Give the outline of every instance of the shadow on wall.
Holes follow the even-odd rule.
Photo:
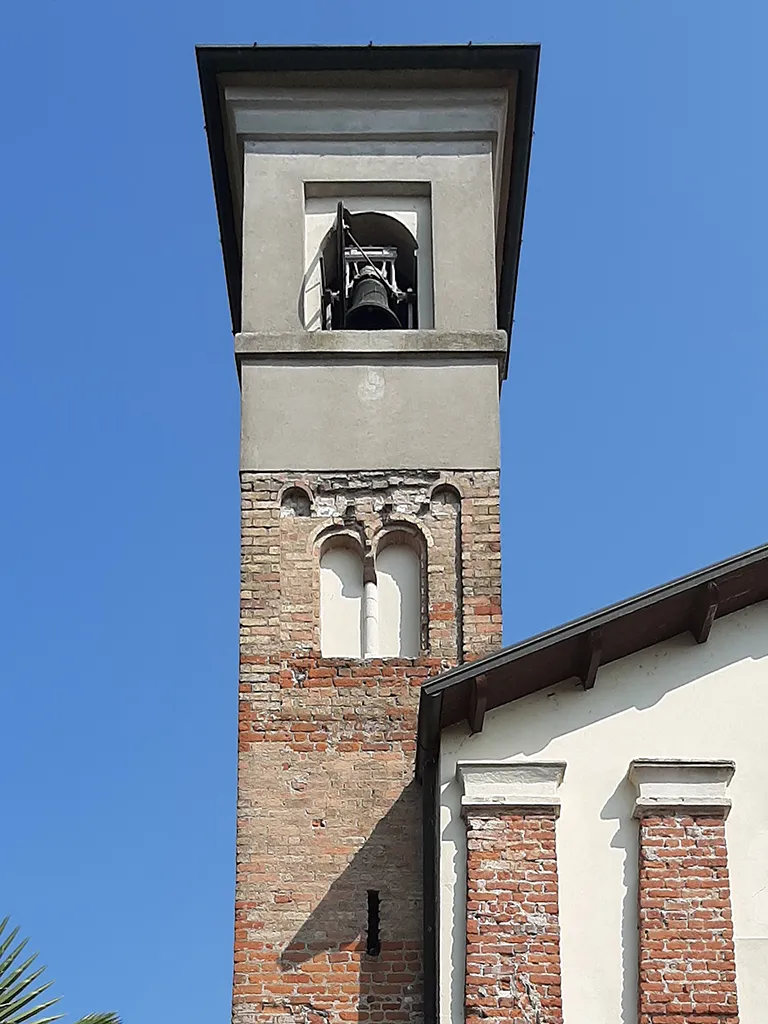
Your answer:
[[[624,851],[623,873],[624,893],[621,918],[622,940],[621,1024],[637,1024],[637,983],[638,975],[636,934],[638,925],[637,916],[637,872],[638,840],[637,823],[632,816],[635,794],[634,788],[628,779],[624,778],[603,808],[600,817],[605,820],[617,820],[618,827],[611,840],[611,847]],[[466,825],[460,816],[453,816],[442,832],[442,840],[451,842],[453,850],[452,867],[459,882],[455,890],[451,929],[453,953],[453,965],[463,964],[466,954],[466,888],[464,882],[466,874]],[[451,988],[461,988],[463,1001],[464,970],[457,970],[454,966],[451,972]],[[458,1005],[454,996],[454,1006]]]
[[[618,827],[611,840],[611,848],[624,850],[623,875],[624,894],[621,913],[621,959],[622,971],[621,994],[621,1024],[634,1024],[637,1019],[637,999],[638,971],[636,938],[638,926],[637,901],[638,886],[637,878],[638,838],[637,822],[632,816],[635,794],[634,786],[625,777],[601,810],[602,820],[617,820]]]
[[[380,821],[327,893],[280,954],[280,962],[285,984],[303,992],[302,1005],[309,1010],[309,1024],[347,1020],[346,1013],[353,1013],[360,1024],[379,1020],[416,1024],[423,1012],[422,972],[421,827],[421,798],[416,782],[411,782]],[[350,821],[350,842],[354,841],[354,824]],[[315,866],[320,875],[324,866],[321,862]]]
[[[708,644],[698,645],[686,634],[599,670],[594,689],[587,691],[570,682],[564,682],[487,714],[482,734],[446,734],[446,755],[440,759],[443,803],[452,809],[442,828],[443,858],[450,849],[457,883],[453,890],[452,926],[451,997],[454,1015],[463,1006],[463,969],[459,969],[464,949],[466,848],[464,823],[458,811],[460,797],[455,775],[456,759],[552,757],[550,747],[556,740],[628,711],[646,711],[676,691],[741,662],[768,659],[768,603],[716,622]],[[600,818],[617,823],[610,846],[624,852],[623,871],[624,894],[621,918],[622,967],[621,1024],[635,1024],[637,1017],[637,822],[632,818],[635,790],[624,776],[601,808]],[[700,748],[700,724],[693,714],[675,721],[676,746],[661,756],[676,756],[679,746],[700,750],[699,756],[726,756],[726,752],[711,754],[706,744]],[[627,753],[625,771],[631,758],[656,745],[654,721],[638,718],[633,740],[638,749]],[[741,713],[732,693],[721,709],[723,722]]]
[[[757,623],[757,609],[751,609],[749,618],[739,622],[727,619],[716,622],[708,644],[698,645],[689,634],[684,634],[648,650],[599,669],[595,687],[585,692],[580,685],[568,682],[557,684],[531,697],[522,699],[515,705],[522,708],[533,702],[547,702],[542,714],[526,716],[526,728],[509,737],[509,751],[503,756],[536,755],[556,739],[633,708],[642,711],[655,705],[671,692],[744,660],[758,660],[768,657],[768,605]],[[494,713],[490,712],[482,735],[494,739]],[[642,687],[624,685],[630,674],[636,680],[642,676]],[[509,723],[499,719],[497,728],[509,731]]]

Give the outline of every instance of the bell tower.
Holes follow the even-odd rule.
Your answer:
[[[242,535],[236,910],[233,1020],[238,1024],[342,1024],[434,1021],[435,936],[424,903],[432,898],[435,822],[414,781],[418,688],[427,677],[501,645],[499,502],[499,392],[506,370],[529,157],[538,50],[535,46],[463,47],[200,47],[198,61],[242,396],[241,463]]]

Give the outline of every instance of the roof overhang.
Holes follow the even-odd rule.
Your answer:
[[[420,778],[425,765],[438,756],[441,730],[466,721],[473,732],[481,730],[485,712],[569,679],[589,690],[594,684],[599,667],[688,632],[696,643],[705,643],[714,620],[768,599],[768,544],[752,550],[505,649],[496,654],[457,667],[427,681],[421,689],[417,749],[417,774]]]
[[[705,643],[714,620],[768,599],[768,544],[752,550],[468,664],[461,665],[427,681],[421,688],[419,705],[416,774],[422,784],[425,1016],[427,1024],[437,1022],[437,962],[439,851],[439,822],[438,809],[440,740],[443,729],[466,721],[472,733],[481,731],[485,712],[570,679],[588,689],[594,685],[599,667],[685,633],[692,633],[692,642]]]
[[[540,46],[526,45],[450,46],[358,46],[324,47],[200,46],[196,51],[233,329],[240,332],[242,272],[240,235],[241,203],[238,179],[241,169],[232,138],[231,112],[225,94],[239,88],[308,90],[351,89],[475,89],[507,91],[506,122],[500,135],[502,151],[499,155],[499,224],[497,228],[497,324],[511,335],[530,155]]]

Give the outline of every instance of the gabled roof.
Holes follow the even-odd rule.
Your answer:
[[[481,730],[485,712],[557,683],[573,679],[588,689],[593,686],[599,667],[689,631],[698,644],[706,641],[713,621],[768,598],[768,545],[764,545],[512,646],[490,656],[457,667],[427,681],[421,689],[418,726],[417,775],[421,777],[425,763],[437,755],[441,730],[466,720],[473,732]]]
[[[498,295],[498,326],[511,334],[531,145],[540,47],[536,44],[502,45],[470,45],[458,46],[197,46],[196,52],[233,329],[236,334],[240,329],[241,307],[241,258],[235,206],[227,163],[227,143],[223,104],[223,88],[230,83],[258,81],[262,84],[349,87],[386,82],[438,87],[446,84],[508,82],[514,87],[511,157],[504,188],[507,199],[505,224],[501,246],[501,262]]]

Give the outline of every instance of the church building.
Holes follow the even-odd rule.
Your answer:
[[[538,45],[437,47],[198,47],[197,55],[241,393],[241,586],[233,1024],[764,1024],[768,1002],[768,769],[763,736],[768,714],[768,545],[512,647],[502,648],[499,500],[499,396],[507,373],[540,55]]]

